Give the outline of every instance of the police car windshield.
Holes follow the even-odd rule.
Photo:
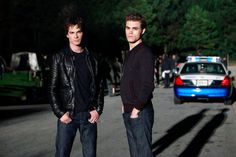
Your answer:
[[[222,65],[217,63],[186,63],[180,72],[180,74],[220,74],[225,75],[226,73]]]

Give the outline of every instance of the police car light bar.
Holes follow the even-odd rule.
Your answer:
[[[216,56],[189,56],[185,59],[187,59],[187,62],[197,62],[201,61],[212,62],[220,62],[221,61],[220,57]]]

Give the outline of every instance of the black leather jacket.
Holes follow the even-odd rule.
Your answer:
[[[74,113],[75,99],[75,71],[73,59],[74,59],[73,53],[70,48],[66,48],[57,53],[52,56],[50,62],[49,85],[49,101],[53,111],[55,115],[59,118],[64,115],[68,110],[72,118]],[[96,109],[100,115],[103,110],[104,101],[104,97],[101,79],[101,76],[99,76],[97,61],[90,54],[87,49],[85,49],[86,53],[86,62],[92,77],[92,81],[90,87],[91,92],[90,107],[89,105],[90,110]]]

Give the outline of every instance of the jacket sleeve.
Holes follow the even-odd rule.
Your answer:
[[[135,108],[139,109],[140,110],[144,107],[147,102],[151,100],[152,96],[152,93],[154,89],[154,69],[155,59],[154,55],[151,50],[148,49],[148,51],[143,52],[139,54],[138,58],[139,66],[139,81],[140,89],[138,92],[138,98],[136,101]]]
[[[51,56],[49,64],[50,64],[49,80],[48,85],[48,97],[50,105],[55,115],[59,118],[63,115],[64,115],[65,112],[61,110],[60,105],[60,100],[59,102],[58,98],[59,100],[58,91],[57,89],[59,84],[58,83],[58,64],[59,66],[58,59],[58,55],[54,55],[52,56]]]

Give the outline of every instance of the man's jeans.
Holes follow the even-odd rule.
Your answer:
[[[80,140],[82,145],[83,157],[96,157],[96,153],[97,135],[97,123],[91,124],[93,123],[88,122],[88,112],[80,112],[74,116],[73,120],[71,123],[67,124],[62,123],[59,119],[58,122],[57,128],[56,147],[56,157],[69,157],[72,147],[74,139],[76,135],[77,129],[79,129],[80,135]]]
[[[170,73],[165,73],[164,83],[164,87],[167,88],[169,88],[170,84]]]
[[[131,157],[153,157],[152,148],[151,150],[152,140],[152,129],[154,121],[154,111],[152,105],[145,108],[139,113],[138,118],[133,118],[135,119],[130,118],[131,113],[123,113],[124,124],[125,124],[127,135],[130,153]]]

